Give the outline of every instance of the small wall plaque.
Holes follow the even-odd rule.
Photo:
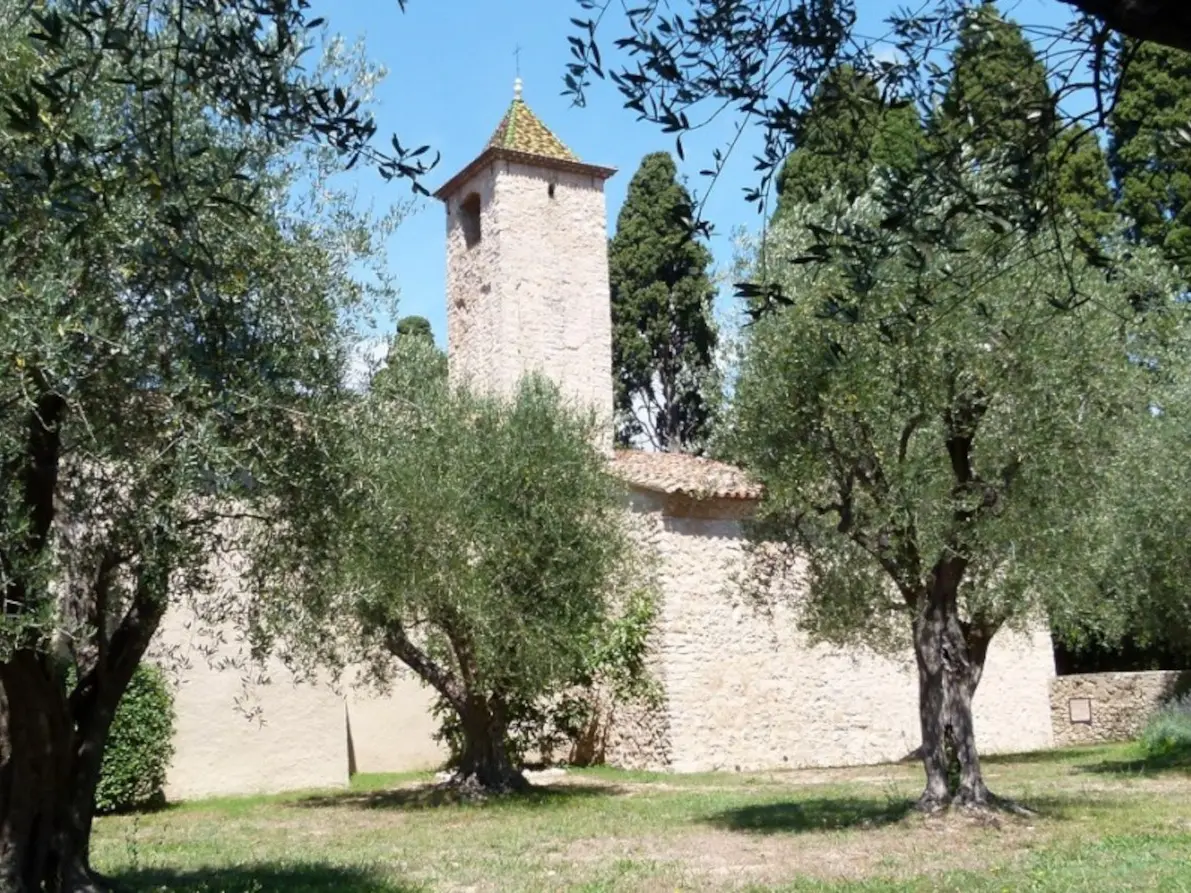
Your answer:
[[[1073,698],[1069,700],[1069,718],[1072,723],[1081,724],[1091,724],[1092,720],[1092,703],[1090,698]]]

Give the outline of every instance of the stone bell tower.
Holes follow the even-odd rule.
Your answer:
[[[509,394],[523,374],[536,370],[547,374],[574,402],[597,411],[610,436],[613,406],[610,303],[604,183],[616,171],[581,162],[527,107],[518,78],[512,104],[481,154],[435,193],[447,211],[447,317],[450,378],[454,382],[469,381],[476,387]]]

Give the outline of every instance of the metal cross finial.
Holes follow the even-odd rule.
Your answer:
[[[515,48],[514,53],[516,64],[516,77],[514,87],[515,99],[521,99],[523,84],[521,77],[520,57],[522,49],[518,43]]]

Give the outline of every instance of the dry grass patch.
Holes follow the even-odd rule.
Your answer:
[[[192,804],[152,815],[101,819],[96,832],[95,861],[132,891],[178,890],[187,893],[253,893],[329,891],[348,893],[407,893],[414,890],[470,891],[759,890],[821,891],[1020,890],[1191,889],[1191,870],[1181,854],[1191,850],[1191,822],[1184,806],[1191,794],[1191,776],[1178,766],[1153,773],[1123,747],[990,759],[989,776],[996,790],[1038,810],[1036,818],[1003,818],[992,824],[965,816],[925,817],[910,811],[921,781],[916,767],[903,765],[833,770],[667,776],[597,770],[576,771],[528,795],[476,803],[454,803],[448,792],[412,780],[368,778],[359,790]]]

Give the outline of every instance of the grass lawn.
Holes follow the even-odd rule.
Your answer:
[[[929,819],[908,811],[921,782],[918,768],[908,765],[748,774],[677,776],[594,770],[572,771],[548,788],[514,799],[474,806],[438,802],[417,779],[358,776],[352,791],[184,804],[153,814],[99,819],[93,849],[95,864],[126,890],[141,891],[408,893],[412,891],[673,891],[677,890],[882,891],[1191,891],[1191,759],[1159,767],[1139,761],[1130,745],[986,759],[989,786],[1036,809],[1037,817],[989,824],[961,818]]]

